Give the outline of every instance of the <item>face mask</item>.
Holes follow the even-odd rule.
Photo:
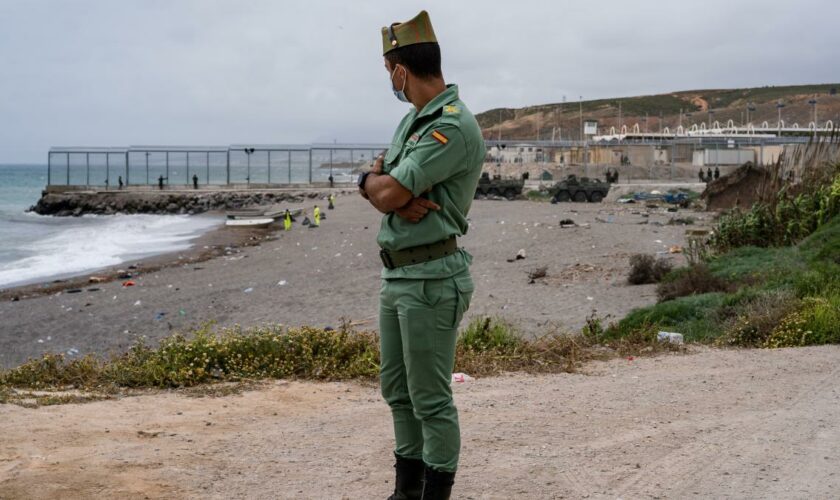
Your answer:
[[[404,92],[405,87],[407,79],[407,71],[406,73],[406,77],[403,84],[402,89],[398,90],[393,88],[393,77],[396,72],[397,68],[395,68],[391,75],[392,90],[395,96],[399,101],[407,103],[410,102]]]

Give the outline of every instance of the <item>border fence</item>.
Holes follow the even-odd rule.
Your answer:
[[[122,148],[96,147],[52,147],[48,154],[47,185],[52,186],[83,186],[113,188],[120,186],[205,187],[264,188],[329,182],[342,183],[353,182],[356,172],[371,165],[373,158],[389,146],[384,144],[255,145],[236,144],[224,147],[210,146],[134,146]],[[789,146],[808,144],[810,137],[784,137],[749,135],[721,136],[662,138],[641,136],[629,140],[549,141],[488,140],[485,170],[507,177],[519,176],[527,170],[531,179],[564,177],[568,173],[602,178],[608,169],[619,173],[620,181],[671,180],[698,180],[698,170],[719,169],[722,175],[748,161],[759,165],[774,164]]]

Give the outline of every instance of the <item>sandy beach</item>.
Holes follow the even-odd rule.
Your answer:
[[[212,320],[221,326],[279,323],[287,325],[337,326],[342,319],[356,323],[360,329],[376,329],[380,263],[375,239],[381,216],[358,196],[339,196],[336,210],[328,211],[320,229],[308,229],[298,223],[287,233],[279,226],[261,234],[238,236],[240,243],[261,243],[253,246],[237,245],[226,253],[222,245],[209,254],[202,240],[190,251],[142,262],[133,287],[124,287],[121,280],[87,286],[79,293],[58,292],[14,301],[7,295],[0,304],[0,366],[10,367],[46,352],[105,353],[125,350],[139,335],[151,340]],[[670,214],[663,209],[647,209],[641,204],[602,204],[476,200],[470,213],[471,229],[461,243],[475,257],[472,272],[478,287],[466,319],[480,315],[498,315],[514,323],[526,335],[539,335],[551,328],[578,329],[593,309],[617,319],[636,307],[655,302],[654,285],[630,286],[626,282],[629,255],[663,252],[678,265],[685,260],[681,254],[667,255],[669,246],[684,244],[686,226],[666,224],[670,217],[692,215],[701,224],[712,215],[682,210]],[[530,285],[528,271],[546,265],[548,276]],[[560,228],[561,219],[573,219],[578,227]],[[527,258],[509,262],[523,248]],[[204,253],[204,260],[193,258]]]
[[[588,363],[582,373],[541,376],[518,375],[484,378],[454,385],[462,426],[462,458],[452,498],[466,499],[655,498],[832,498],[840,487],[840,455],[837,450],[840,395],[836,386],[840,356],[838,345],[776,350],[722,350],[692,347],[693,353]],[[30,409],[0,404],[3,438],[0,442],[0,497],[7,499],[97,498],[156,499],[337,499],[386,498],[393,483],[391,416],[375,384],[269,381],[241,394],[198,398],[171,391],[107,401]]]

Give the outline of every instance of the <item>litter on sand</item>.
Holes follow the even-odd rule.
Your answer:
[[[464,373],[459,372],[457,373],[453,373],[451,378],[451,382],[454,383],[462,383],[472,381],[474,380],[474,378]]]
[[[668,342],[676,344],[681,344],[685,341],[683,335],[679,333],[663,331],[658,331],[657,337],[660,342]]]
[[[134,281],[130,280],[129,280],[122,283],[122,286],[125,287],[135,286],[136,284]]]
[[[249,293],[253,292],[253,289],[254,288],[250,287],[243,290],[244,293]]]

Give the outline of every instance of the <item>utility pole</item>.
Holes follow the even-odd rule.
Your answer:
[[[582,140],[584,139],[582,113],[582,96],[579,96],[579,111],[580,133],[580,139]]]
[[[779,99],[776,105],[778,114],[777,121],[778,133],[778,137],[781,137],[782,129],[781,111],[782,109],[785,105],[781,99]]]
[[[807,102],[812,105],[813,111],[814,135],[814,138],[816,138],[817,132],[817,106],[816,108],[817,103],[816,96],[815,96]]]
[[[501,141],[501,134],[502,114],[502,108],[500,108],[499,111],[499,115],[498,134],[498,141]]]
[[[618,132],[620,137],[622,133],[622,125],[623,121],[622,112],[622,104],[620,100],[618,103]]]

